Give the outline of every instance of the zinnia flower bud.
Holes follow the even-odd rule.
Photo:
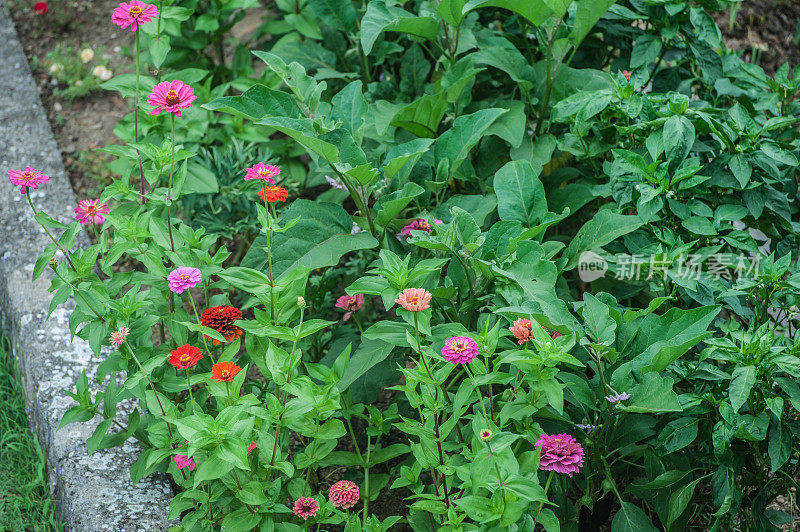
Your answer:
[[[304,309],[306,306],[306,300],[301,296],[300,295],[297,299],[297,305],[300,309]]]
[[[51,257],[48,261],[48,264],[51,268],[55,270],[58,264],[58,262],[56,258],[55,257]]]
[[[489,429],[484,429],[480,431],[479,436],[482,441],[486,442],[490,441],[493,435],[492,431]]]

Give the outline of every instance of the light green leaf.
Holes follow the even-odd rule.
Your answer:
[[[753,386],[756,380],[756,368],[753,366],[738,366],[733,372],[728,392],[731,404],[735,412],[738,412],[745,403],[750,395]]]
[[[434,146],[434,152],[437,162],[447,158],[450,163],[450,172],[454,173],[468,156],[470,151],[478,142],[496,119],[509,111],[506,109],[490,108],[478,111],[469,115],[460,116],[453,122],[453,126],[439,137]]]
[[[498,212],[501,220],[518,221],[527,227],[534,225],[547,211],[544,188],[538,177],[540,169],[536,169],[526,160],[511,161],[497,171],[494,177],[494,187],[498,200]]]
[[[581,253],[604,246],[619,237],[637,229],[643,224],[639,216],[617,214],[607,209],[600,211],[591,219],[583,225],[562,255],[568,260],[564,269],[569,270],[577,266]]]
[[[430,40],[435,38],[439,33],[440,23],[436,18],[416,16],[398,7],[392,6],[387,6],[383,0],[376,0],[369,3],[365,14],[361,22],[361,42],[364,53],[369,55],[380,33],[387,31],[395,31],[409,34],[421,38]]]

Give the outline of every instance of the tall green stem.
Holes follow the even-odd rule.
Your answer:
[[[135,34],[136,77],[136,86],[134,112],[134,140],[137,145],[139,141],[138,126],[139,97],[140,87],[140,45],[139,28],[137,27]],[[136,150],[140,173],[140,202],[144,203],[145,187],[146,185],[141,155],[137,146]]]
[[[77,270],[72,262],[70,254],[65,250],[53,236],[45,225],[39,222],[43,228],[50,239],[62,253],[65,257],[72,269],[77,272]],[[39,211],[37,211],[33,203],[31,198],[29,189],[26,189],[25,195],[27,200],[34,214],[34,218],[38,215]]]
[[[267,229],[267,242],[268,264],[268,269],[270,288],[270,313],[272,324],[277,326],[276,319],[276,310],[274,296],[274,287],[271,248],[271,237],[273,220],[270,220],[269,226]],[[268,216],[271,212],[267,201],[266,186],[266,179],[263,184],[265,207],[268,212]]]
[[[191,291],[187,290],[189,297],[196,319],[199,326],[203,326],[197,310]],[[210,349],[207,343],[206,336],[201,331],[200,333],[207,353],[211,356],[213,362],[213,357]]]
[[[175,114],[171,112],[171,157],[170,172],[168,184],[167,203],[167,219],[171,250],[175,254],[175,248],[172,231],[171,218],[171,205],[172,201],[171,194],[171,190],[174,171],[175,143]]]

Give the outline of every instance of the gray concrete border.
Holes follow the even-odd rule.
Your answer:
[[[0,312],[3,330],[13,343],[25,390],[30,423],[46,453],[48,473],[58,515],[70,532],[133,531],[161,531],[167,529],[167,509],[173,493],[166,478],[153,476],[132,485],[128,468],[139,455],[139,446],[130,440],[122,447],[99,451],[88,457],[85,443],[99,420],[85,424],[78,423],[56,430],[63,413],[75,402],[61,390],[72,390],[84,370],[92,383],[100,360],[92,355],[87,343],[79,338],[70,341],[68,316],[75,303],[71,300],[46,319],[50,298],[48,290],[53,272],[47,271],[35,284],[30,281],[34,262],[49,241],[45,233],[35,221],[23,195],[8,182],[6,171],[30,166],[38,168],[51,177],[51,181],[32,193],[35,204],[56,219],[67,222],[75,215],[72,211],[76,202],[54,138],[14,27],[0,0],[0,229]],[[80,235],[82,244],[86,245],[85,235]]]

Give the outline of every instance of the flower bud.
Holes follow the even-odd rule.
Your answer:
[[[301,296],[300,295],[297,299],[297,304],[300,309],[304,309],[306,307],[306,303],[305,299]]]
[[[493,435],[492,431],[489,429],[484,429],[480,431],[479,436],[482,441],[486,442],[490,441]]]
[[[56,258],[55,257],[51,257],[48,261],[48,264],[51,268],[55,270],[58,264],[58,262]]]

